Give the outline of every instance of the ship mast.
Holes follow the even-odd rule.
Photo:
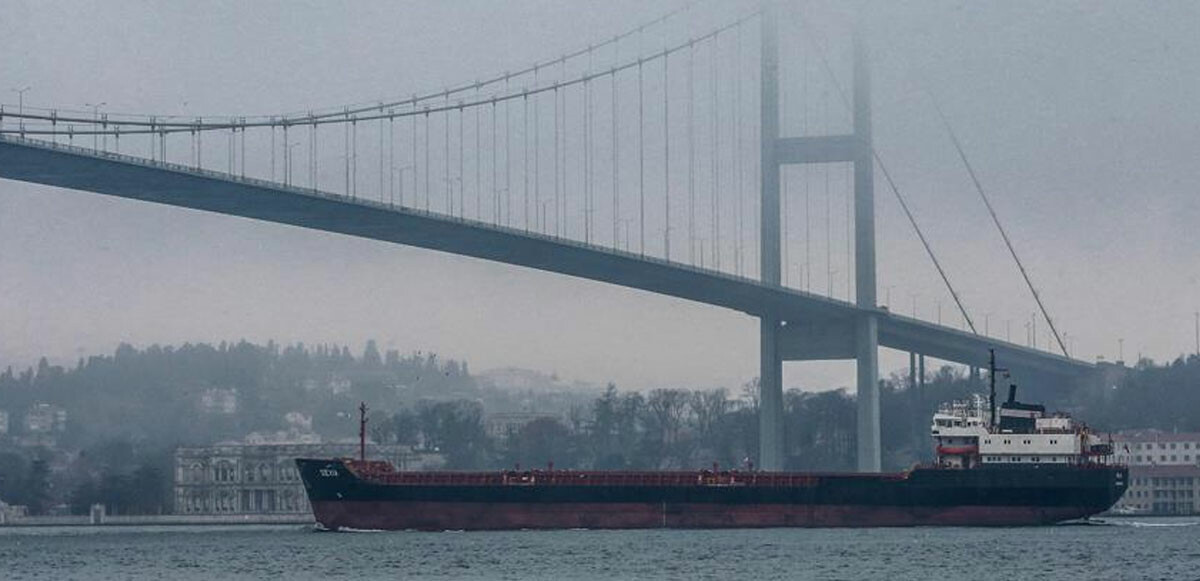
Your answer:
[[[989,429],[994,428],[996,423],[996,406],[995,399],[996,397],[995,382],[996,369],[994,349],[989,349],[989,382],[990,386],[989,401]]]
[[[365,433],[367,421],[366,413],[368,409],[365,402],[360,402],[359,410],[360,414],[359,445],[360,443],[360,461],[365,461]],[[993,390],[993,396],[994,394],[994,388]]]

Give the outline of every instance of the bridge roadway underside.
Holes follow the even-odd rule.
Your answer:
[[[630,253],[519,230],[307,190],[109,154],[95,154],[81,149],[0,137],[0,178],[91,192],[314,229],[452,253],[585,278],[736,310],[758,317],[772,314],[784,322],[782,355],[789,360],[843,359],[853,355],[853,322],[868,311],[849,303],[795,290],[766,285],[753,280]],[[1006,368],[1069,379],[1093,368],[1087,363],[889,313],[886,309],[878,309],[879,345],[973,366],[983,366],[992,347]]]

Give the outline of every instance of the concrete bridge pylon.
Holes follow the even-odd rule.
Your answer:
[[[788,320],[770,311],[760,315],[760,436],[759,465],[766,470],[782,470],[785,459],[782,386],[782,362],[788,360],[855,359],[857,374],[857,469],[862,472],[878,472],[881,468],[880,420],[878,355],[879,323],[877,312],[874,201],[874,157],[871,134],[870,79],[864,48],[857,36],[854,43],[853,106],[853,134],[835,135],[780,137],[778,18],[774,1],[764,1],[761,21],[761,213],[761,282],[778,287],[781,283],[781,169],[788,164],[825,163],[852,163],[854,179],[855,302],[861,313],[851,318],[835,320]]]

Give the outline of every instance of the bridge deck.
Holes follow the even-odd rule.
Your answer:
[[[797,290],[762,284],[752,279],[567,239],[333,194],[146,159],[0,135],[0,178],[60,187],[280,223],[435,250],[575,276],[737,310],[755,316],[772,313],[787,321],[846,322],[867,311],[849,303]],[[991,346],[1006,366],[1069,376],[1092,368],[1088,363],[890,313],[878,308],[880,345],[967,364],[983,365]]]

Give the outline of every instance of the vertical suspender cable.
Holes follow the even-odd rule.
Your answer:
[[[450,166],[451,162],[450,153],[450,134],[451,114],[447,111],[444,115],[444,158],[443,162],[444,168],[444,189],[446,197],[446,214],[452,217],[454,215],[453,192],[453,185],[450,176]]]
[[[669,112],[669,54],[665,49],[662,56],[663,64],[663,94],[664,114],[663,127],[664,149],[664,259],[670,262],[670,163],[669,130],[670,119]]]
[[[411,190],[413,194],[412,207],[417,207],[418,203],[418,163],[417,159],[418,145],[418,116],[413,114],[410,118],[411,140],[410,157],[409,155],[413,186]],[[404,188],[403,175],[401,175],[401,192],[400,199],[402,207],[404,203],[404,197],[403,192]]]
[[[534,96],[534,113],[533,117],[534,121],[534,154],[533,158],[534,164],[534,175],[533,179],[534,183],[535,222],[536,227],[538,209],[542,207],[542,201],[540,195],[540,135],[541,131],[540,110],[539,106],[541,93],[540,88],[539,69],[535,66],[534,75],[534,83],[535,87],[538,91]],[[544,224],[545,217],[542,218]]]
[[[506,151],[505,160],[506,161],[505,172],[504,220],[504,225],[508,226],[511,225],[511,122],[510,106],[511,99],[505,99],[505,147]],[[506,92],[506,96],[509,92],[509,80],[507,77],[505,82]]]
[[[344,195],[350,197],[350,137],[349,132],[350,130],[348,114],[343,123],[344,135],[344,158],[345,166],[344,177],[345,175]],[[272,152],[274,149],[274,129],[272,126]],[[272,153],[272,168],[274,167],[273,155]],[[272,177],[274,173],[272,169]]]
[[[352,197],[357,197],[357,114],[351,120],[351,193]]]
[[[559,101],[560,97],[559,90],[556,86],[553,93],[554,101],[554,209],[556,214],[555,221],[555,236],[561,236],[560,203],[560,162],[559,158],[560,146],[560,112]]]
[[[733,126],[733,135],[731,141],[731,147],[733,158],[733,176],[735,183],[732,192],[736,200],[735,218],[737,222],[737,226],[735,230],[737,259],[736,260],[736,271],[739,276],[744,271],[743,262],[744,214],[743,204],[742,177],[742,166],[740,157],[741,137],[741,79],[742,75],[741,60],[741,28],[740,23],[736,28],[733,72],[735,89],[732,120]]]
[[[592,185],[592,157],[591,153],[592,147],[592,100],[590,80],[585,80],[583,84],[584,102],[584,191],[586,201],[585,210],[585,218],[586,222],[585,237],[586,242],[591,243],[593,228],[594,203]],[[586,74],[590,75],[591,61],[589,52],[589,69]]]
[[[496,102],[494,97],[492,101],[491,116],[492,160],[491,169],[492,177],[491,182],[493,197],[492,203],[493,225],[499,225],[499,195],[497,185],[497,154],[498,150],[497,143],[497,121]]]
[[[845,187],[845,216],[846,238],[846,298],[847,302],[852,301],[852,289],[853,279],[850,274],[852,270],[853,244],[853,232],[851,224],[852,220],[851,199],[852,194],[851,181],[851,165],[848,163],[842,163],[845,170],[845,177],[844,181]]]
[[[481,208],[482,189],[481,186],[481,173],[480,169],[481,163],[481,132],[480,113],[481,107],[476,106],[474,111],[475,113],[475,142],[476,147],[474,152],[476,208],[475,220],[482,221]]]
[[[430,115],[427,107],[424,116],[424,141],[423,145],[424,153],[424,209],[427,213],[431,211],[430,173]]]
[[[522,170],[523,190],[523,224],[526,232],[530,231],[529,208],[529,114],[528,92],[526,91],[522,99],[523,110],[522,121],[522,158],[523,166]]]
[[[395,180],[396,176],[395,157],[395,133],[394,116],[390,116],[388,121],[389,127],[388,131],[389,135],[389,150],[388,154],[389,158],[388,174],[389,200],[391,204],[395,205]]]
[[[688,176],[688,219],[689,263],[695,266],[695,181],[694,177],[695,163],[694,117],[694,45],[689,38],[688,59],[687,65],[688,71],[687,80],[688,92],[687,103]]]
[[[833,277],[831,247],[832,243],[831,226],[831,194],[830,181],[831,175],[829,164],[822,164],[824,176],[825,224],[826,242],[825,246],[826,250],[827,297],[833,298]],[[825,129],[824,133],[829,134],[828,101],[828,89],[822,93],[822,124]]]
[[[563,235],[569,237],[569,222],[567,218],[568,213],[569,191],[567,188],[569,170],[568,159],[569,141],[568,143],[569,129],[569,117],[567,108],[568,100],[568,89],[563,89],[562,94],[562,202],[561,218],[563,225]],[[565,61],[560,61],[561,72],[561,78],[565,80],[566,76]]]
[[[719,69],[717,64],[718,52],[718,36],[714,36],[711,40],[711,77],[712,99],[712,189],[711,212],[712,260],[713,268],[719,269],[721,253],[719,245],[720,241],[720,210],[719,185],[720,179],[719,164],[720,138],[719,127]]]
[[[639,96],[638,100],[639,110],[639,201],[640,254],[645,255],[645,203],[644,168],[645,164],[644,155],[644,93],[643,88],[644,80],[642,59],[639,55],[638,70],[638,86]]]
[[[384,128],[385,126],[383,118],[380,118],[379,123],[378,139],[379,155],[379,196],[382,204],[385,188],[385,159],[384,136]],[[382,113],[382,108],[380,112]]]
[[[781,277],[783,286],[789,286],[791,266],[791,230],[790,226],[791,210],[790,198],[788,189],[790,172],[788,166],[782,164],[779,169],[780,207],[781,246],[780,250],[781,264]],[[785,129],[789,128],[788,85],[788,78],[785,68],[778,73],[779,79],[778,85],[779,123],[780,127]]]
[[[464,152],[464,110],[461,104],[458,110],[459,114],[459,174],[458,178],[459,192],[459,219],[465,218],[465,195]]]
[[[612,165],[611,169],[612,175],[612,207],[613,249],[619,248],[619,222],[620,216],[619,191],[619,179],[618,174],[619,162],[618,139],[618,95],[616,63],[618,58],[617,51],[617,43],[614,43],[614,67],[610,73],[611,105],[611,131]]]

